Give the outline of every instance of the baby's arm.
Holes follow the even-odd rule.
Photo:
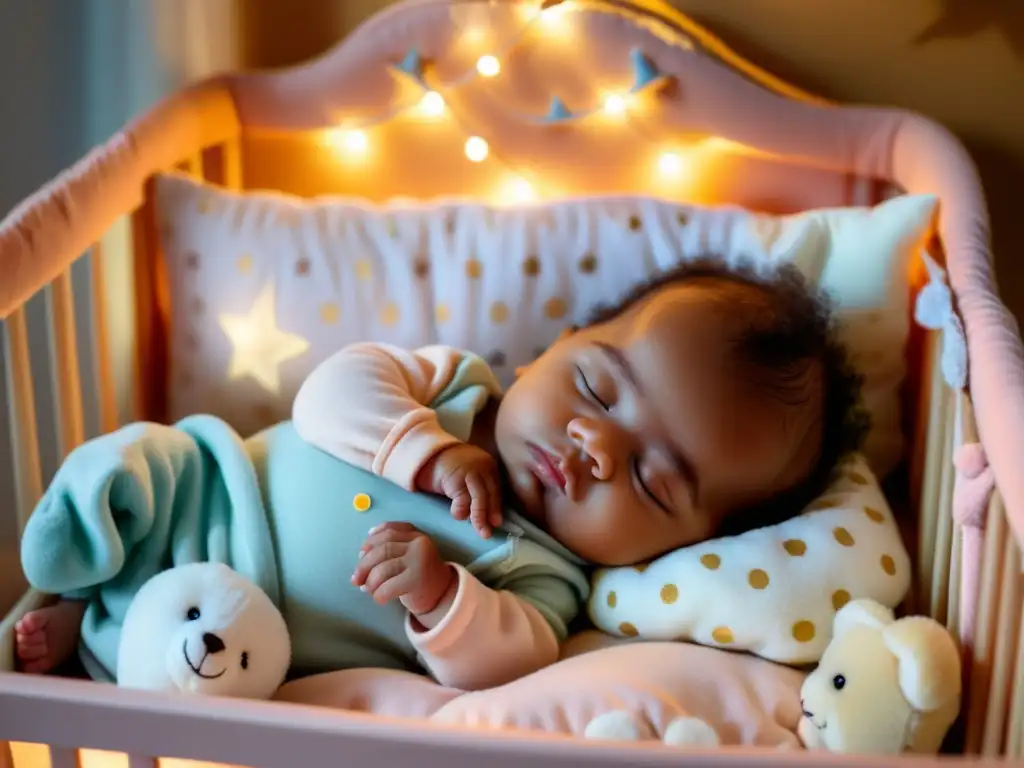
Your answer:
[[[533,672],[557,660],[560,641],[565,639],[567,624],[578,611],[579,597],[568,583],[552,575],[539,572],[513,580],[513,591],[488,587],[462,567],[444,562],[430,538],[407,523],[388,523],[374,529],[364,545],[352,580],[382,604],[398,598],[409,612],[406,631],[423,664],[441,684],[463,690],[475,690],[497,686]]]
[[[499,393],[497,382],[484,362],[476,356],[447,347],[433,346],[411,351],[383,344],[363,343],[346,347],[319,365],[301,386],[293,405],[293,424],[300,438],[346,462],[375,473],[408,490],[420,490],[446,496],[452,500],[452,514],[458,519],[471,518],[475,527],[486,537],[502,521],[496,461],[486,452],[445,431],[431,405],[439,399],[448,399],[470,387],[481,387],[493,396]]]
[[[463,690],[479,690],[496,687],[530,674],[558,660],[560,639],[551,623],[532,601],[524,595],[487,586],[462,567],[453,565],[457,580],[448,598],[431,613],[408,617],[406,631],[423,664],[442,685]],[[538,577],[550,581],[553,588],[568,587],[554,578]]]
[[[293,424],[300,437],[337,458],[375,473],[408,490],[416,490],[415,479],[421,468],[444,448],[461,442],[441,428],[435,412],[428,406],[453,379],[464,355],[453,348],[437,346],[410,351],[384,344],[360,343],[345,348],[321,363],[303,383],[293,403]]]

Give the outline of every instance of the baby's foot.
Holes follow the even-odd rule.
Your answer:
[[[79,630],[85,607],[85,603],[73,601],[61,601],[55,605],[29,612],[15,625],[16,657],[20,667],[25,673],[42,674],[51,671],[71,656],[76,648]]]

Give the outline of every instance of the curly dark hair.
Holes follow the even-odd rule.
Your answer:
[[[686,262],[633,287],[614,305],[599,307],[588,320],[587,326],[602,324],[620,315],[657,290],[675,284],[703,284],[719,289],[720,298],[727,303],[739,326],[731,341],[736,361],[763,391],[788,405],[798,406],[808,400],[807,373],[815,367],[820,368],[821,396],[821,440],[818,457],[811,471],[801,482],[752,509],[745,510],[727,520],[718,535],[734,535],[753,528],[774,524],[795,516],[827,488],[841,462],[860,447],[870,427],[870,418],[861,401],[862,376],[855,371],[839,338],[831,300],[825,293],[811,287],[796,268],[786,264],[758,270],[751,264],[729,265],[722,258],[707,257]]]

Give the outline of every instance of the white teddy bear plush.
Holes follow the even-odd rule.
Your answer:
[[[937,752],[959,711],[961,692],[961,661],[956,643],[945,627],[930,618],[915,616],[896,620],[890,610],[870,600],[858,600],[846,604],[835,616],[833,638],[816,670],[808,676],[801,690],[803,716],[797,733],[807,748],[843,753],[887,755]]]
[[[937,752],[960,709],[961,663],[957,645],[945,627],[932,619],[916,616],[896,620],[891,610],[869,599],[849,602],[835,615],[832,639],[816,669],[805,679],[800,692],[803,714],[796,731],[806,749],[822,749],[837,753],[887,755]],[[583,734],[589,739],[625,741],[658,741],[677,748],[704,749],[716,747],[721,741],[713,727],[698,717],[677,717],[659,734],[641,717],[627,710],[611,710],[591,720]]]
[[[118,653],[117,685],[129,688],[260,699],[269,698],[284,681],[290,662],[291,649],[288,631],[282,615],[264,591],[223,563],[196,563],[171,568],[156,575],[144,584],[130,604],[122,629]]]

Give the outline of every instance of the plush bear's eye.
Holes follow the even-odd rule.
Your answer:
[[[246,670],[248,666],[248,652],[242,652],[241,657],[240,663],[242,670]]]
[[[844,676],[840,674],[836,674],[832,679],[832,684],[836,691],[842,691],[846,684],[846,680]]]
[[[190,607],[187,612],[186,617],[188,621],[197,621],[200,617],[200,610],[196,607]]]

